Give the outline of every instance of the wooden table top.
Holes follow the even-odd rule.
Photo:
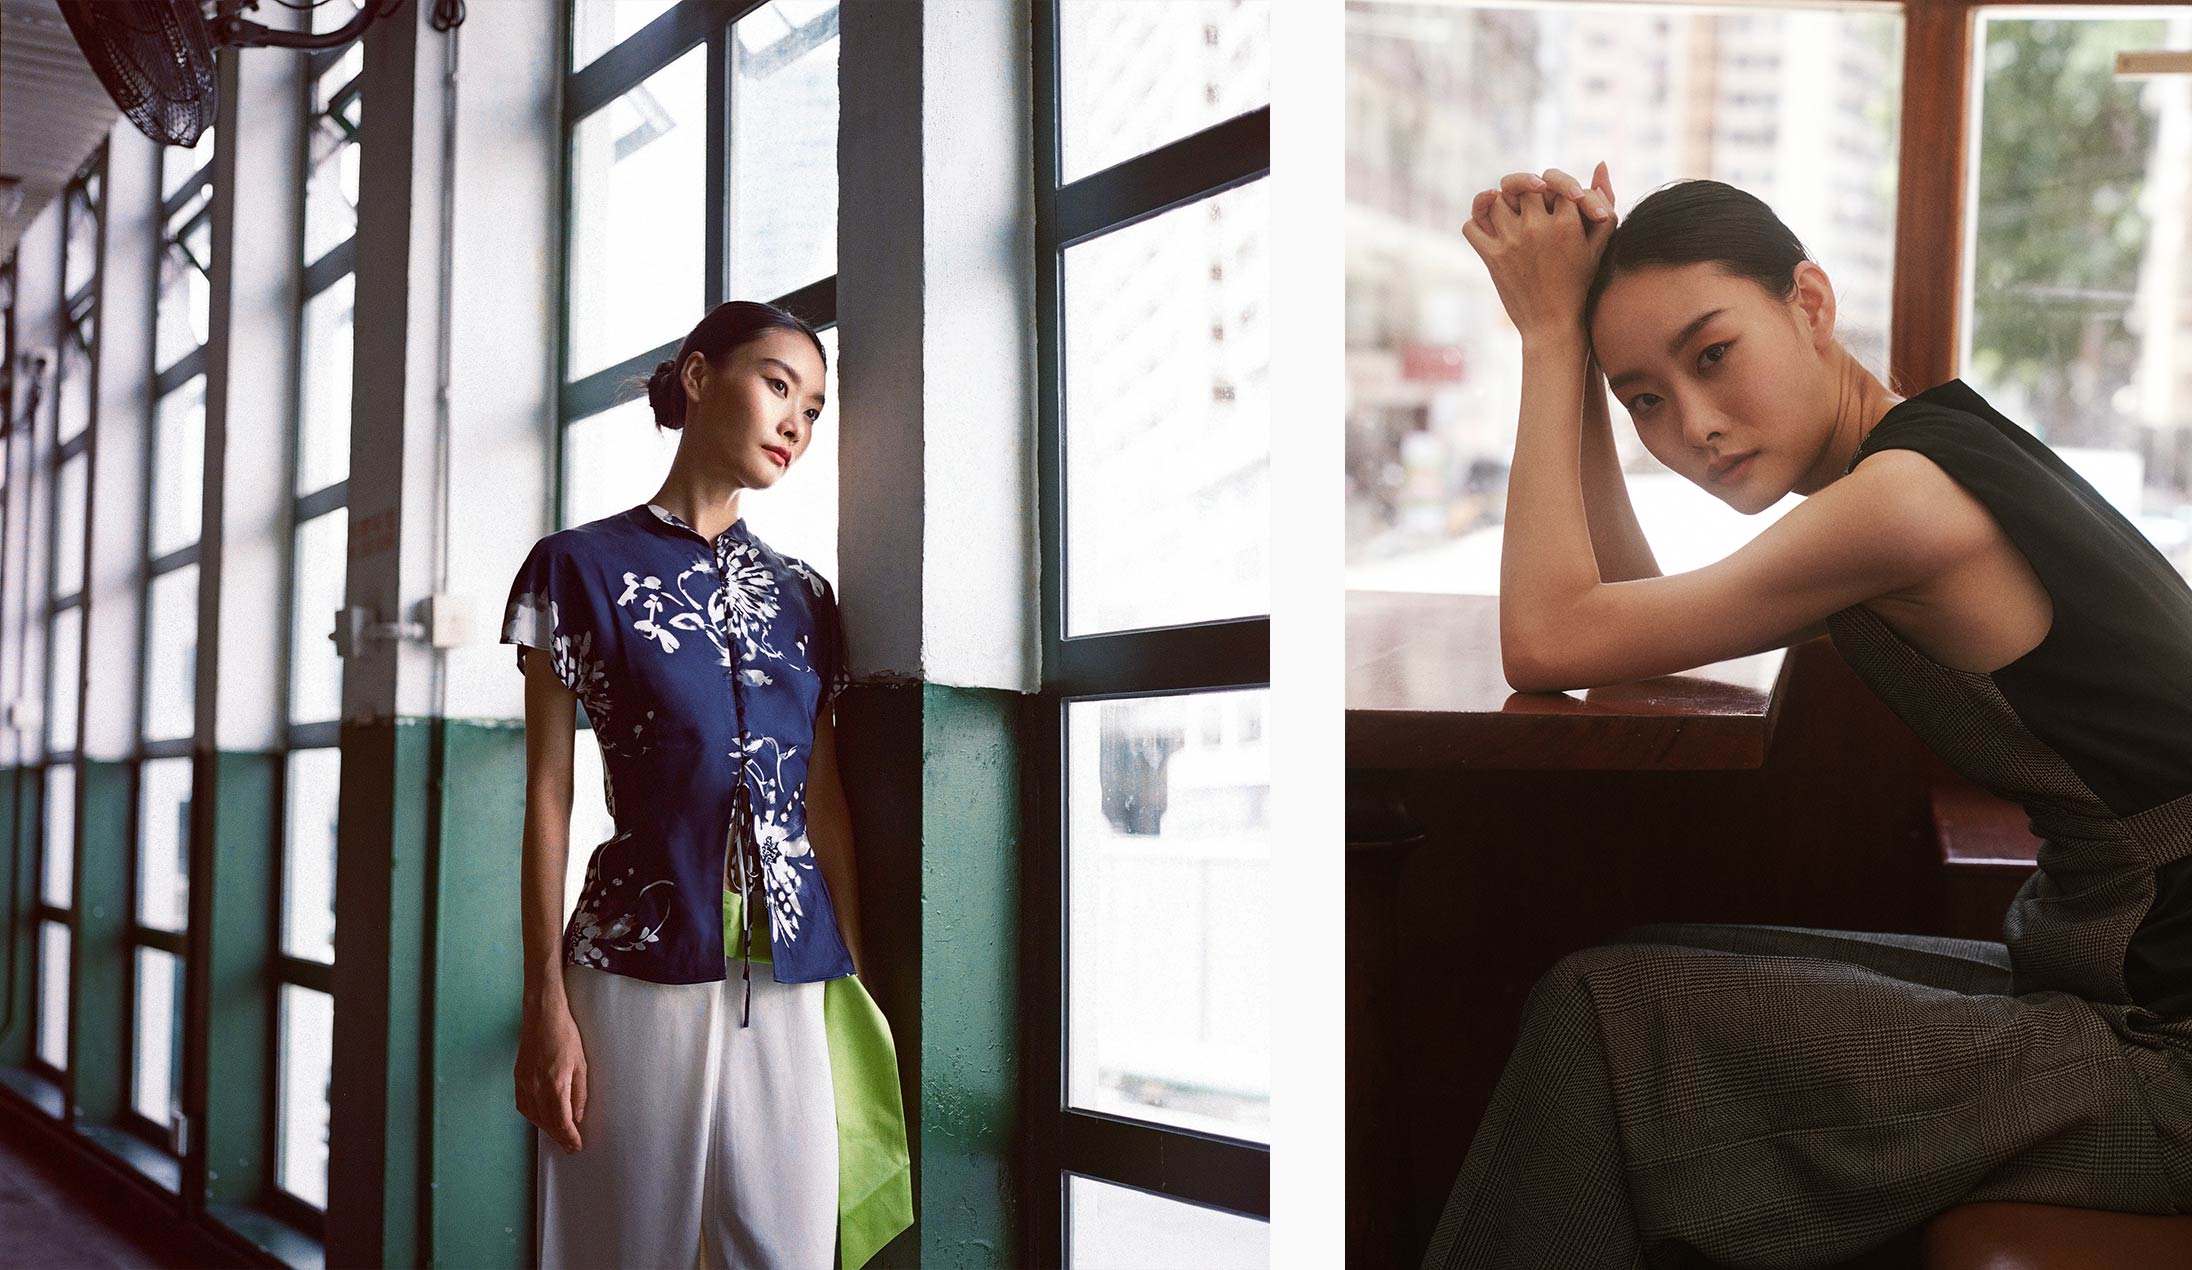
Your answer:
[[[1346,594],[1347,750],[1349,768],[1448,768],[1554,770],[1700,770],[1752,768],[1762,765],[1777,715],[1789,650],[1777,649],[1672,675],[1565,693],[1515,692],[1504,679],[1499,652],[1498,597],[1352,590]]]

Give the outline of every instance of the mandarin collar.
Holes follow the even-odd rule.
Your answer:
[[[652,522],[667,527],[681,530],[707,541],[704,535],[679,517],[658,504],[648,502],[633,510],[635,514],[648,513]],[[742,510],[738,517],[731,522],[717,537],[714,545],[719,545],[727,539],[745,539],[751,537]]]

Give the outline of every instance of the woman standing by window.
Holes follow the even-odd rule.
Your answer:
[[[829,1268],[842,1230],[848,1270],[911,1221],[902,1114],[887,1026],[854,975],[862,956],[850,816],[837,769],[832,704],[848,678],[833,586],[804,562],[776,551],[746,526],[741,492],[771,486],[806,450],[825,401],[825,355],[812,328],[779,307],[740,300],[710,311],[646,384],[658,425],[683,429],[663,486],[644,504],[540,538],[513,582],[503,633],[526,676],[527,788],[524,879],[525,1013],[515,1077],[519,1110],[539,1128],[539,1243],[542,1266],[673,1265]],[[581,894],[557,941],[573,782],[574,703],[584,705],[602,755],[607,804],[618,832],[592,850]],[[841,1149],[838,1126],[881,1114],[896,1134],[879,1154],[873,1133]]]

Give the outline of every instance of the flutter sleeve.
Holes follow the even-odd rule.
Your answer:
[[[516,645],[514,655],[521,674],[525,672],[527,648],[538,649],[548,654],[558,679],[574,692],[584,695],[585,682],[582,667],[595,641],[593,618],[596,608],[572,560],[549,536],[535,542],[513,580],[506,605],[500,642]]]
[[[817,713],[818,717],[829,717],[837,697],[851,682],[838,604],[833,585],[817,573],[822,589],[816,608],[817,654],[814,664],[822,683]]]

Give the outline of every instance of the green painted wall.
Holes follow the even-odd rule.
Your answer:
[[[340,948],[377,950],[378,966],[338,965],[338,990],[354,982],[376,999],[362,1016],[346,998],[338,1025],[337,1148],[369,1152],[369,1158],[334,1162],[334,1191],[384,1199],[373,1221],[393,1263],[516,1268],[532,1263],[533,1133],[515,1108],[511,1081],[522,996],[520,911],[525,737],[519,722],[405,720],[348,734],[343,808],[372,801],[368,773],[389,773],[397,796],[386,807],[389,848],[351,891],[362,861],[342,862]],[[1016,1246],[1019,767],[1015,693],[923,685],[860,685],[839,706],[840,754],[854,811],[864,925],[873,962],[862,977],[889,1019],[898,1045],[914,1159],[918,1222],[873,1261],[873,1267],[1004,1267]],[[275,755],[222,753],[208,782],[215,839],[196,854],[192,920],[210,935],[198,993],[210,992],[201,1130],[209,1205],[253,1205],[272,1182],[267,1139],[274,1012],[267,960],[274,953],[281,761]],[[85,777],[85,940],[80,972],[80,1053],[110,1052],[104,1066],[82,1061],[86,1106],[118,1109],[129,1096],[119,1042],[129,1024],[122,962],[134,825],[134,765],[92,763]],[[12,1026],[0,1026],[0,1062],[20,1063],[29,1050],[34,1009],[30,912],[37,827],[35,774],[0,769],[0,836],[21,877],[12,933],[17,1000]]]
[[[927,685],[922,689],[922,973],[917,1215],[921,1265],[943,1267],[1003,1267],[1014,1263],[1017,1245],[1018,1035],[1019,792],[1018,693]]]
[[[86,759],[81,766],[80,832],[75,881],[78,930],[70,963],[75,1005],[73,1016],[76,1103],[89,1124],[111,1124],[128,1101],[128,1073],[124,1068],[125,1034],[133,1022],[127,994],[130,972],[127,933],[133,888],[134,764]]]
[[[522,860],[525,742],[523,724],[452,721],[445,723],[434,901],[433,1010],[430,1041],[431,1113],[427,1126],[430,1184],[424,1201],[432,1264],[454,1267],[523,1267],[532,1261],[532,1129],[516,1108],[513,1074],[522,1010],[522,934],[519,901]]]

